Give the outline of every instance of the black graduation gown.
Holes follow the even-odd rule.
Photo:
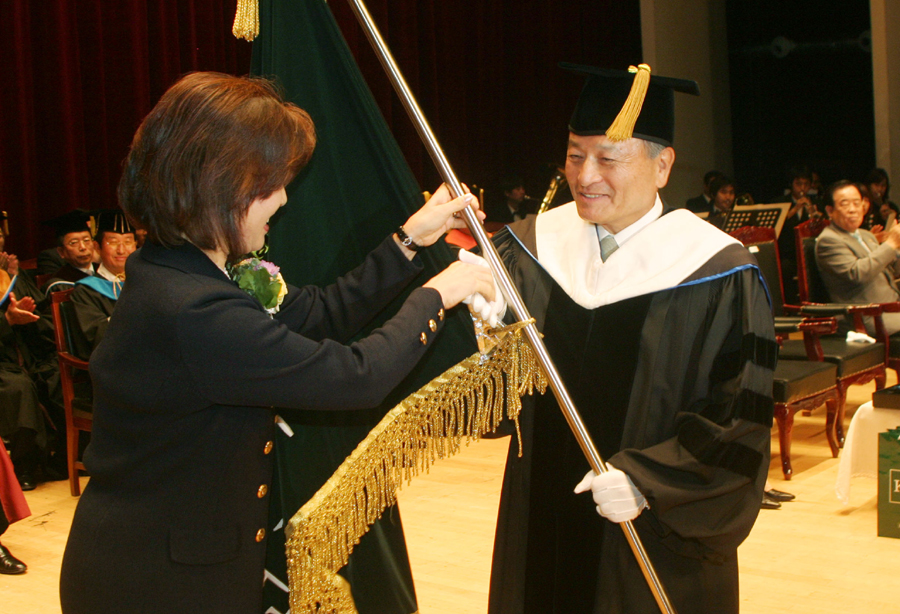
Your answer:
[[[102,340],[109,324],[109,320],[115,309],[118,294],[121,290],[121,285],[115,286],[112,282],[108,282],[104,279],[85,278],[97,283],[105,282],[104,286],[108,284],[110,289],[105,294],[84,283],[76,283],[71,298],[75,314],[82,336],[74,338],[76,347],[72,349],[78,357],[87,360]]]
[[[589,310],[574,304],[511,234],[505,230],[493,238],[539,329],[546,332],[548,348],[606,460],[629,475],[651,505],[634,523],[676,610],[681,613],[738,612],[737,547],[749,533],[758,513],[768,467],[772,411],[771,386],[776,348],[765,288],[748,252],[740,246],[727,247],[677,287]],[[495,545],[489,613],[498,614],[594,612],[605,613],[655,612],[657,607],[619,527],[597,516],[588,495],[573,496],[572,490],[588,468],[550,395],[527,404],[522,414],[523,458],[512,443],[505,473]],[[533,223],[526,221],[512,227],[534,251]],[[597,344],[613,344],[609,356]]]

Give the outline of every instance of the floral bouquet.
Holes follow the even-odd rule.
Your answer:
[[[270,315],[277,313],[287,293],[287,286],[280,272],[280,268],[272,263],[255,257],[245,259],[230,267],[230,277],[243,290],[258,300]]]

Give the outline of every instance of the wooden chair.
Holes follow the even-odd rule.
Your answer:
[[[837,455],[838,447],[834,445],[839,396],[837,385],[837,369],[835,365],[824,361],[824,354],[819,339],[820,335],[833,333],[838,325],[834,318],[810,319],[802,317],[783,317],[783,289],[775,229],[763,227],[743,227],[730,233],[744,244],[755,255],[768,288],[775,315],[775,329],[779,345],[793,342],[787,339],[791,333],[801,333],[807,353],[804,359],[779,359],[774,372],[773,384],[774,417],[778,426],[781,461],[785,481],[792,478],[791,446],[794,417],[797,411],[814,409],[826,404],[827,410],[826,427],[833,456]]]
[[[74,332],[77,328],[70,298],[72,288],[51,293],[52,311],[55,330],[55,335],[66,421],[67,437],[67,457],[70,491],[72,496],[80,496],[79,470],[85,470],[84,464],[78,461],[80,432],[90,432],[92,428],[91,400],[83,395],[76,395],[75,387],[77,382],[86,382],[88,362],[75,357],[71,351],[76,345]]]
[[[825,360],[834,363],[837,367],[840,400],[835,432],[838,446],[842,447],[844,440],[844,408],[848,386],[865,384],[874,380],[879,391],[885,386],[887,357],[889,349],[881,315],[885,309],[879,305],[852,305],[831,303],[815,261],[815,239],[830,222],[820,218],[807,221],[796,227],[798,284],[804,315],[843,317],[859,332],[866,333],[862,317],[873,317],[876,329],[876,344],[847,343],[844,335],[826,337],[821,340]],[[805,349],[794,345],[789,349],[786,344],[783,350],[785,357],[795,358],[805,353]]]

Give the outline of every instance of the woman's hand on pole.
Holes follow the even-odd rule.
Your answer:
[[[489,268],[457,261],[453,263],[440,273],[425,283],[423,287],[436,289],[440,293],[444,308],[450,308],[458,304],[467,297],[475,293],[479,293],[488,301],[493,301],[495,296],[495,287],[493,277]]]
[[[430,246],[448,231],[454,228],[465,228],[466,224],[461,212],[468,206],[476,210],[479,220],[484,220],[485,214],[479,210],[479,204],[477,198],[470,194],[467,187],[463,185],[466,195],[452,200],[449,190],[443,183],[434,194],[422,208],[410,217],[403,227],[407,235],[418,245],[422,247]]]

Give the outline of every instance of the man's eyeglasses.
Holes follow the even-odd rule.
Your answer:
[[[121,245],[130,248],[135,247],[136,244],[134,239],[127,239],[123,240],[113,239],[104,239],[104,245],[114,249],[117,249]]]
[[[79,246],[84,246],[90,248],[93,242],[89,237],[85,239],[73,239],[65,243],[66,246],[70,248],[76,248]]]

